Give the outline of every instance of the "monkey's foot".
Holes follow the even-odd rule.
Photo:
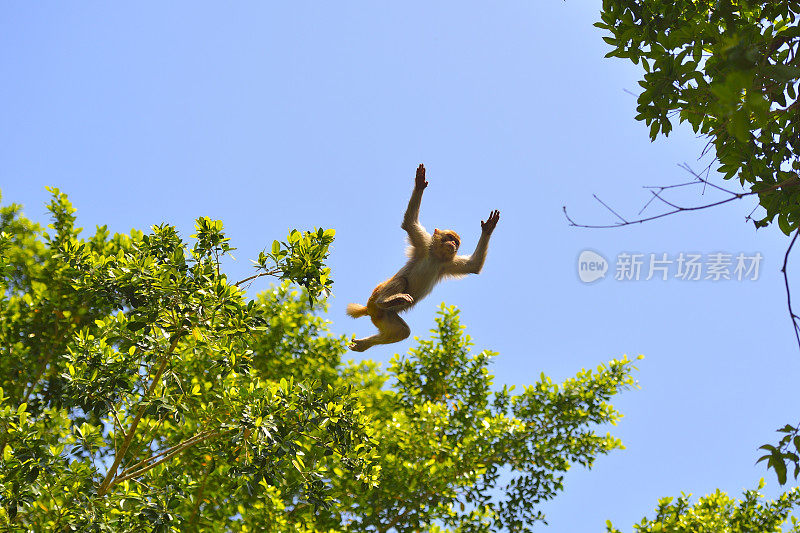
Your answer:
[[[348,346],[353,351],[362,352],[370,348],[372,344],[368,342],[364,339],[359,339],[352,341],[354,342]]]

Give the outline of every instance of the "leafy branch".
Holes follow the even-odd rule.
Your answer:
[[[206,430],[180,443],[161,451],[154,455],[145,459],[121,472],[114,480],[111,485],[112,486],[120,482],[138,477],[157,466],[171,459],[194,445],[204,441],[235,430],[232,428],[226,431],[222,431]]]
[[[175,335],[172,340],[169,347],[158,360],[158,368],[146,392],[142,398],[136,414],[127,432],[111,466],[109,468],[98,490],[98,496],[104,496],[115,482],[118,469],[135,436],[137,428],[147,408],[146,401],[151,397],[160,381],[162,375],[168,364],[170,357],[176,348],[181,336]]]
[[[285,242],[274,240],[270,252],[261,252],[257,260],[253,262],[258,272],[233,284],[236,288],[263,276],[273,276],[283,280],[287,279],[304,287],[308,293],[309,303],[313,305],[314,301],[321,296],[326,296],[330,291],[334,281],[330,277],[330,268],[326,267],[324,263],[330,253],[329,248],[334,239],[335,230],[319,228],[312,231],[301,232],[295,229],[290,232]]]
[[[800,475],[800,422],[795,426],[788,424],[776,431],[784,434],[777,446],[766,444],[758,448],[770,452],[758,459],[755,464],[767,460],[768,468],[772,468],[776,473],[778,480],[781,485],[785,484],[787,480],[787,462],[794,465],[793,475],[795,479]],[[790,444],[794,446],[795,452],[789,451]]]

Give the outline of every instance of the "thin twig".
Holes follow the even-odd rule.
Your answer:
[[[602,201],[595,194],[593,197],[622,221],[614,224],[598,225],[594,225],[580,224],[574,221],[568,214],[565,206],[562,207],[565,217],[571,226],[583,228],[601,229],[616,228],[643,223],[680,213],[701,210],[725,204],[749,196],[762,194],[782,187],[789,184],[797,182],[797,178],[793,177],[771,186],[757,191],[739,192],[734,192],[718,186],[703,178],[694,171],[689,166],[680,166],[689,172],[697,178],[696,184],[705,183],[717,189],[730,195],[730,197],[725,199],[710,203],[697,206],[687,207],[674,206],[673,210],[649,217],[632,220],[627,220]],[[670,205],[674,205],[662,199],[659,195],[659,199]],[[683,186],[686,184],[680,184],[676,186]]]
[[[118,415],[115,408],[112,407],[112,413],[114,421],[114,435],[113,440],[115,455],[118,453],[117,442],[117,438],[119,432],[120,434],[123,430],[122,424],[118,417]],[[120,428],[118,433],[117,428]]]
[[[112,486],[120,482],[140,476],[146,472],[167,461],[195,444],[204,440],[218,436],[226,432],[220,431],[218,432],[210,433],[206,434],[203,438],[195,437],[171,448],[172,452],[153,463],[145,466],[140,469],[118,477],[113,481]]]
[[[595,194],[592,194],[594,198],[611,212],[623,221],[623,223],[627,223],[626,219],[620,215],[606,204]]]
[[[644,205],[637,214],[637,216],[640,216],[649,205],[655,200],[657,196],[655,196],[649,200]]]
[[[658,219],[678,213],[699,210],[717,206],[739,199],[738,197],[734,197],[712,203],[700,206],[689,207],[677,209],[650,217],[608,225],[591,225],[579,224],[570,218],[566,210],[566,206],[563,206],[564,213],[570,225],[583,228],[601,229],[622,227],[624,226],[643,223]]]
[[[126,468],[120,473],[120,477],[123,477],[131,472],[135,471],[146,465],[146,464],[156,460],[161,457],[170,453],[179,447],[191,441],[193,441],[199,438],[203,438],[213,432],[210,430],[206,430],[178,444],[160,451],[142,460],[137,463]]]
[[[668,201],[662,197],[656,192],[651,190],[650,192],[654,195],[653,196],[665,204],[669,206],[679,210],[683,209],[684,208]]]
[[[781,269],[784,278],[786,295],[787,295],[787,305],[790,318],[799,348],[800,346],[800,326],[798,326],[798,317],[793,310],[791,298],[791,293],[788,279],[787,266],[790,253],[800,233],[800,229],[794,232],[795,233],[787,249],[784,259],[783,265]]]
[[[751,220],[752,218],[753,213],[757,210],[760,205],[761,204],[756,204],[754,208],[751,211],[745,218],[746,221]]]
[[[711,182],[707,178],[703,178],[690,167],[685,163],[677,165],[681,168],[692,174],[694,176],[700,181],[709,186],[717,189],[731,195],[735,196],[740,193],[734,192],[717,185]],[[704,172],[708,175],[709,166]]]
[[[233,284],[233,286],[238,287],[243,284],[249,281],[265,276],[275,276],[281,271],[277,268],[272,270],[263,272],[250,276],[239,281]]]
[[[710,150],[714,145],[714,143],[713,139],[709,139],[709,140],[701,151],[701,155],[697,158],[699,159],[705,156]]]
[[[674,188],[678,188],[693,185],[697,185],[697,181],[692,181],[678,184],[658,186],[643,186],[643,188],[648,189],[659,189],[664,190]]]

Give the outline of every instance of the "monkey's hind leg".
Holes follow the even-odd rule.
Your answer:
[[[351,350],[358,352],[362,352],[377,344],[388,344],[402,341],[410,335],[410,329],[403,319],[395,312],[388,311],[384,311],[380,317],[372,317],[372,321],[378,329],[379,333],[370,337],[355,340],[350,346]]]
[[[382,299],[377,302],[377,306],[384,310],[396,312],[407,308],[414,304],[414,298],[408,294],[401,293],[399,294],[395,294]]]
[[[409,289],[407,279],[403,276],[399,276],[391,279],[379,285],[373,292],[367,304],[368,307],[376,307],[382,311],[397,312],[408,308],[413,305],[414,301],[413,297],[405,292]],[[372,313],[369,314],[376,316]]]

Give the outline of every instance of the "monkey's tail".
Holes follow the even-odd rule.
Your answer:
[[[354,303],[347,304],[346,312],[350,317],[356,318],[368,315],[368,308],[362,305]]]

